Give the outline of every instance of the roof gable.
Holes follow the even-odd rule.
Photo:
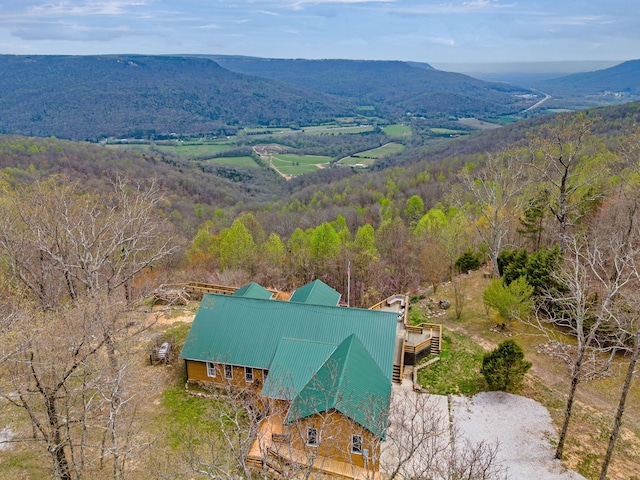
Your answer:
[[[235,291],[232,295],[235,296],[239,296],[251,298],[262,299],[266,300],[271,299],[273,295],[271,291],[254,282],[253,282],[242,287]]]
[[[289,301],[309,304],[331,306],[337,306],[340,299],[341,294],[321,281],[319,280],[315,280],[295,290],[289,300]]]
[[[387,378],[392,379],[397,314],[385,311],[314,305],[214,294],[204,295],[182,350],[180,357],[184,359],[219,362],[265,369],[269,369],[281,339],[292,338],[324,343],[339,344],[354,332]]]
[[[293,422],[306,417],[331,410],[337,410],[378,436],[383,436],[387,423],[389,402],[391,393],[391,382],[378,367],[376,363],[356,335],[352,334],[341,343],[317,372],[294,399],[286,418],[286,422]]]
[[[282,338],[279,344],[270,366],[269,373],[264,383],[262,395],[266,397],[292,401],[339,345],[332,343],[313,342],[307,340]]]

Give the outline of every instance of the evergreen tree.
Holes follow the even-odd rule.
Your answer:
[[[527,371],[531,368],[532,364],[524,360],[524,354],[522,348],[513,340],[506,340],[499,345],[496,349],[484,355],[481,373],[484,375],[490,390],[517,391],[521,388],[524,377]]]

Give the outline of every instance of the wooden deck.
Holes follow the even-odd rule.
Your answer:
[[[177,303],[186,304],[194,296],[201,297],[203,293],[212,293],[226,295],[232,295],[239,288],[198,282],[189,282],[177,284],[164,284],[159,286],[154,292],[156,300],[161,300],[170,303]],[[273,294],[273,299],[285,301],[289,300],[291,294],[270,288],[266,289]]]
[[[418,353],[430,346],[437,347],[437,353],[441,352],[442,330],[442,325],[425,323],[415,326],[406,326],[407,336],[405,344],[405,351],[411,353]]]
[[[282,417],[278,415],[273,415],[263,421],[260,427],[259,432],[247,456],[247,464],[258,469],[266,469],[276,473],[282,474],[287,465],[296,464],[304,467],[308,467],[308,459],[304,452],[293,448],[288,444],[289,436],[284,430]],[[317,457],[312,468],[314,473],[310,478],[335,478],[356,480],[361,479],[383,479],[380,474],[348,463],[325,457]]]

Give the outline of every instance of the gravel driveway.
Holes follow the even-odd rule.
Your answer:
[[[484,392],[471,397],[450,397],[450,407],[454,425],[459,431],[460,436],[475,442],[486,441],[490,443],[499,442],[498,461],[507,468],[508,478],[515,480],[525,479],[546,480],[570,480],[585,479],[581,475],[564,467],[560,461],[554,458],[555,449],[551,443],[557,441],[557,435],[549,413],[543,405],[528,398],[502,392]]]

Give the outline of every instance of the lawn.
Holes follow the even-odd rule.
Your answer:
[[[470,396],[487,389],[485,380],[480,372],[484,349],[476,344],[469,337],[444,329],[443,335],[442,349],[439,360],[419,370],[418,375],[418,382],[431,393],[440,395],[459,394]]]

